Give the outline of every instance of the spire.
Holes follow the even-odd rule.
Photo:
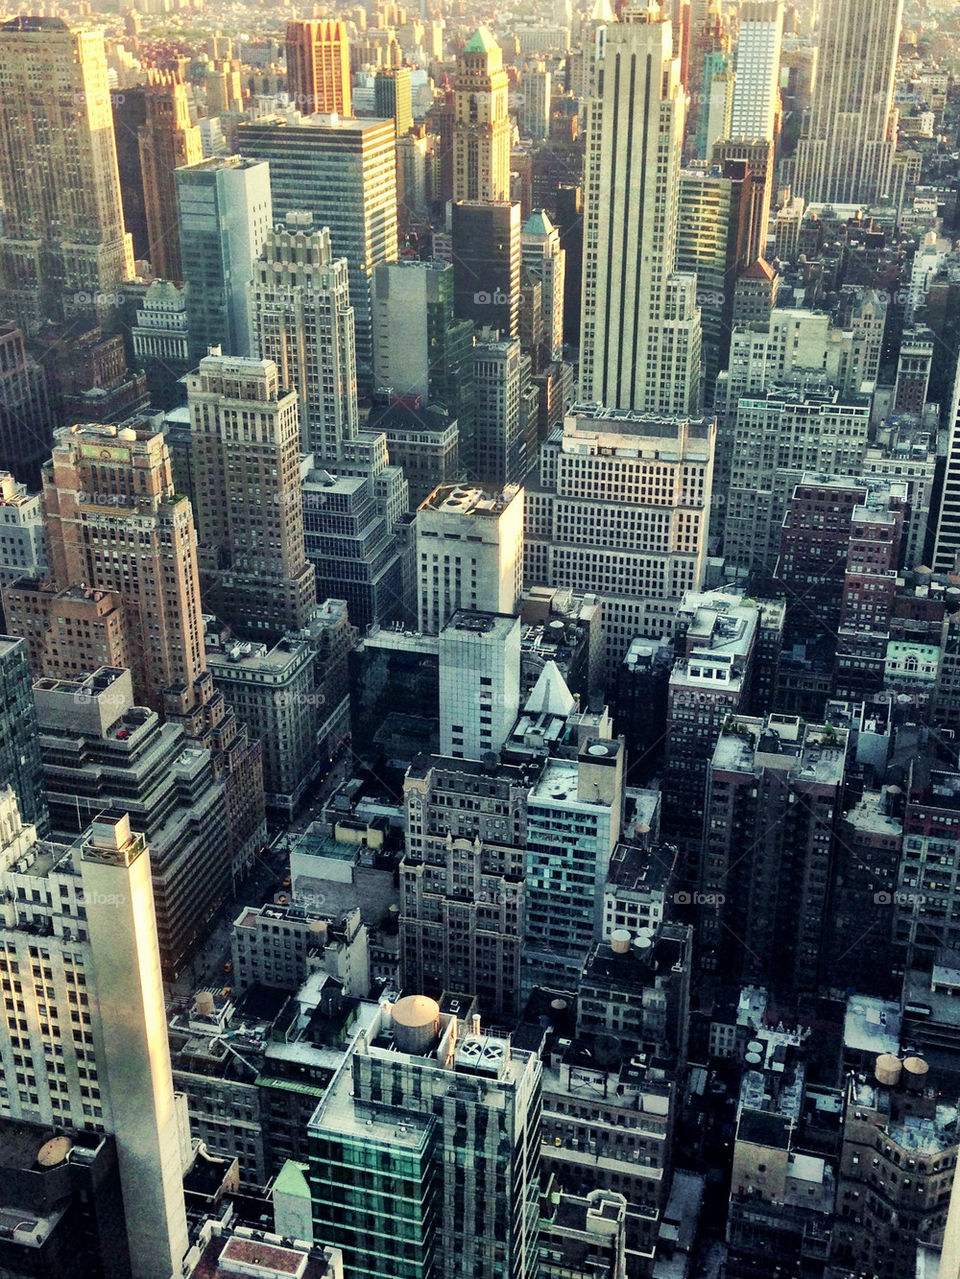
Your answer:
[[[524,707],[525,712],[533,714],[549,713],[568,718],[575,708],[575,700],[555,662],[550,660],[545,665]]]

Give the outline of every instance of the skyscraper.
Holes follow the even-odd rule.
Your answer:
[[[728,137],[774,141],[779,107],[779,79],[784,13],[783,0],[746,0],[739,9],[739,30],[735,66],[735,79]]]
[[[52,464],[44,472],[44,502],[51,575],[58,590],[81,584],[115,595],[123,613],[122,628],[132,669],[137,699],[161,711],[165,692],[173,687],[191,689],[205,669],[194,519],[189,500],[174,491],[169,453],[163,435],[151,431],[86,424],[58,432]]]
[[[510,171],[511,125],[508,109],[508,76],[503,68],[502,53],[491,32],[484,26],[474,33],[458,57],[454,93],[455,100],[454,149],[454,200],[508,201],[510,197]]]
[[[797,147],[794,192],[809,203],[870,204],[889,193],[896,140],[896,116],[893,99],[904,0],[825,0],[821,8],[817,76],[810,109]]]
[[[409,67],[388,68],[378,71],[374,80],[374,107],[376,116],[383,119],[392,118],[395,122],[398,139],[410,131],[413,125],[411,90],[411,71]]]
[[[237,357],[250,355],[249,287],[262,246],[272,223],[271,189],[268,165],[232,156],[204,160],[175,171],[183,278],[186,283],[189,344],[192,361],[199,362],[214,345]]]
[[[549,136],[551,100],[551,74],[542,60],[525,67],[522,74],[523,105],[521,113],[521,130],[523,135],[535,139],[544,139]]]
[[[139,131],[139,146],[149,244],[148,254],[154,275],[179,284],[182,280],[176,189],[174,169],[199,162],[203,155],[199,128],[191,124],[185,86],[180,79],[169,73],[151,72],[145,93],[146,123]]]
[[[700,391],[700,318],[695,299],[695,277],[675,273],[678,191],[686,101],[677,61],[673,59],[670,24],[630,10],[631,20],[608,26],[602,61],[602,85],[589,110],[587,134],[584,267],[581,320],[581,400],[615,408],[679,414],[697,411]]]
[[[0,785],[12,788],[24,820],[34,826],[45,836],[49,831],[50,821],[45,798],[36,714],[33,702],[31,672],[27,661],[26,646],[22,639],[10,636],[0,636],[0,770]]]
[[[26,354],[23,332],[14,322],[0,320],[0,465],[34,490],[39,489],[41,468],[51,453],[53,417],[47,376],[43,368]]]
[[[530,393],[537,394],[531,383],[531,359],[523,350],[518,339],[498,340],[495,334],[482,333],[473,347],[473,378],[476,389],[476,419],[473,464],[478,481],[491,491],[499,491],[504,485],[522,483],[533,459],[528,457],[528,428],[531,410]]]
[[[521,209],[519,203],[475,201],[456,202],[453,207],[452,226],[455,290],[455,312],[458,318],[471,320],[477,328],[485,327],[499,331],[504,338],[518,336],[521,280]]]
[[[19,906],[1,927],[0,971],[5,982],[35,970],[35,981],[24,981],[19,1010],[7,1011],[0,1027],[0,1109],[15,1119],[110,1133],[115,1136],[128,1238],[137,1279],[166,1279],[179,1271],[189,1243],[181,1177],[189,1158],[185,1106],[180,1110],[173,1089],[148,852],[142,835],[131,832],[129,817],[98,817],[74,846],[37,843],[35,829],[22,823],[11,791],[0,794],[0,885]]]
[[[347,259],[354,317],[358,388],[361,394],[373,390],[372,273],[377,264],[398,259],[396,148],[395,128],[392,121],[339,119],[318,116],[297,124],[257,123],[238,126],[237,147],[244,155],[269,161],[269,178],[274,212],[278,219],[295,209],[312,213],[316,228],[329,227],[333,255]]]
[[[560,247],[560,232],[554,225],[545,210],[535,209],[523,225],[521,235],[521,263],[523,276],[541,281],[542,287],[542,305],[544,324],[544,344],[551,360],[556,361],[562,359],[564,310],[563,305],[566,263],[566,251]]]
[[[294,106],[304,114],[335,113],[348,117],[352,115],[350,58],[346,24],[339,20],[290,21],[287,26],[286,39],[287,91]]]
[[[60,18],[18,17],[0,24],[0,75],[4,87],[0,107],[0,186],[4,197],[3,233],[0,239],[0,294],[4,312],[29,329],[46,320],[61,322],[82,315],[104,315],[116,306],[119,286],[133,274],[132,245],[124,229],[103,32],[96,30],[71,31]]]
[[[300,492],[300,440],[296,392],[282,386],[277,365],[271,360],[236,359],[213,353],[200,361],[199,369],[188,378],[188,397],[195,442],[196,510],[201,566],[210,583],[210,598],[216,613],[242,633],[274,639],[306,625],[316,600],[313,570],[305,558],[303,516]]]
[[[301,451],[314,453],[319,461],[334,462],[342,439],[355,436],[358,428],[354,316],[350,301],[347,260],[333,257],[329,229],[315,229],[311,214],[295,211],[268,233],[251,287],[251,349],[260,357],[277,364],[284,385],[298,392]]]

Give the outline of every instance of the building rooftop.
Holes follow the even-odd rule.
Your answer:
[[[900,1045],[901,1018],[898,1004],[855,993],[848,998],[844,1020],[844,1048],[867,1055],[898,1054]]]
[[[640,893],[661,893],[669,882],[678,858],[678,849],[671,845],[656,845],[649,847],[641,847],[619,842],[612,853],[607,874],[607,888]]]
[[[518,485],[508,486],[496,494],[490,494],[477,487],[466,487],[462,485],[445,485],[437,488],[420,504],[419,511],[440,512],[457,516],[498,517],[522,491]]]

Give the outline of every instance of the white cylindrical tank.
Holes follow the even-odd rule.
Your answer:
[[[929,1065],[922,1057],[912,1056],[905,1059],[903,1063],[904,1081],[905,1087],[912,1092],[920,1092],[925,1085],[927,1076],[929,1072]]]
[[[889,1053],[884,1053],[877,1057],[875,1065],[875,1075],[877,1082],[886,1087],[894,1087],[899,1084],[902,1070],[902,1063],[896,1055]]]
[[[629,953],[631,942],[631,936],[630,932],[624,929],[617,929],[611,935],[611,948],[615,954],[625,954]]]
[[[439,1035],[440,1005],[434,1000],[422,995],[412,995],[400,999],[394,1006],[392,1012],[394,1040],[399,1050],[414,1055],[423,1055],[433,1047]]]
[[[194,1006],[196,1013],[204,1016],[212,1014],[214,1010],[214,997],[211,991],[205,990],[201,990],[195,995]]]

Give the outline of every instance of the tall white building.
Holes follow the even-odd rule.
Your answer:
[[[566,256],[566,251],[561,247],[559,230],[554,226],[545,210],[539,209],[533,211],[523,226],[521,234],[521,260],[522,276],[539,280],[542,286],[542,305],[544,324],[544,340],[549,349],[550,360],[557,361],[563,358],[563,308]]]
[[[933,557],[933,570],[951,573],[955,572],[960,558],[960,369],[957,370],[952,400],[952,410],[948,418],[950,432],[945,473],[937,520],[936,536]]]
[[[520,644],[521,624],[518,616],[459,610],[447,623],[439,636],[439,677],[440,755],[479,761],[491,752],[498,752],[512,731],[520,706]]]
[[[682,415],[698,410],[700,389],[700,314],[696,304],[696,277],[675,273],[679,186],[686,102],[678,61],[672,57],[671,24],[630,9],[631,20],[607,26],[596,99],[590,103],[587,124],[583,282],[581,318],[580,399],[613,408]]]
[[[26,486],[17,482],[10,472],[0,470],[0,585],[8,585],[20,577],[40,578],[46,575],[47,570],[41,495],[28,493]]]
[[[746,0],[739,9],[739,33],[735,65],[735,80],[728,137],[774,141],[779,104],[779,83],[784,11],[783,0]]]
[[[519,339],[498,340],[487,338],[476,342],[473,349],[473,374],[476,390],[475,451],[476,472],[481,482],[492,489],[523,481],[528,468],[528,426],[530,406],[531,374],[531,359],[522,349]]]
[[[897,115],[894,105],[895,78],[904,0],[823,0],[820,13],[817,77],[808,114],[797,148],[793,190],[808,203],[869,204],[890,193],[897,131]]]
[[[341,440],[357,435],[358,423],[354,314],[350,299],[347,260],[333,257],[329,228],[315,229],[311,213],[291,210],[283,223],[268,233],[250,288],[251,350],[261,358],[276,362],[283,386],[298,391],[301,449],[325,460],[336,460]]]
[[[0,924],[0,979],[9,994],[0,1027],[0,1114],[62,1129],[93,1129],[115,1135],[134,1279],[168,1279],[179,1272],[189,1243],[181,1177],[190,1154],[186,1110],[174,1098],[148,852],[142,836],[131,832],[128,817],[99,817],[73,847],[37,841],[35,828],[22,825],[12,790],[0,791],[0,885],[7,903]]]
[[[558,426],[541,447],[539,484],[528,488],[525,528],[525,579],[528,584],[572,587],[601,596],[607,669],[612,672],[636,636],[660,637],[672,632],[674,616],[685,591],[701,589],[706,564],[716,428],[714,419],[663,417],[575,404],[561,430]]]
[[[540,61],[524,67],[522,74],[521,85],[523,100],[520,116],[521,136],[537,139],[544,139],[549,136],[552,74],[546,68],[544,62]]]
[[[514,485],[491,497],[478,488],[447,486],[437,489],[417,510],[415,524],[416,577],[418,590],[418,630],[437,636],[451,616],[459,609],[506,614],[514,614],[523,586],[524,490]]]

